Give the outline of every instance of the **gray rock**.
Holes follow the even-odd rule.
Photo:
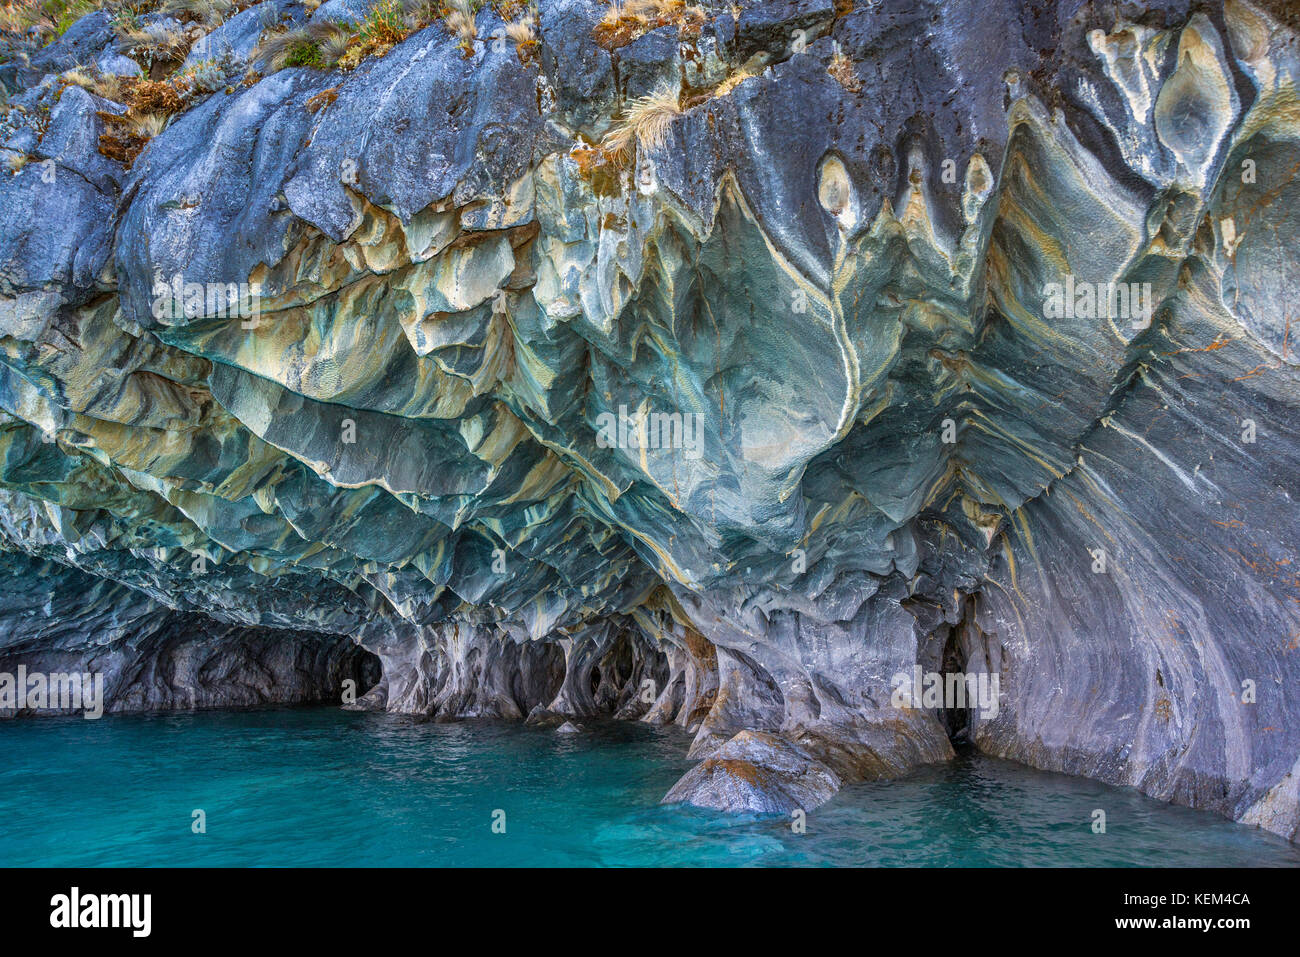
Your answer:
[[[841,787],[842,781],[830,768],[818,761],[801,748],[775,735],[762,732],[742,731],[726,743],[712,756],[687,773],[665,796],[662,803],[686,803],[722,811],[767,814],[788,814],[796,810],[809,810],[824,803]]]
[[[30,162],[17,173],[0,175],[0,232],[6,239],[0,247],[0,291],[9,293],[44,287],[57,290],[69,301],[83,300],[96,289],[110,256],[116,197],[70,167],[61,167],[56,159],[50,166],[42,162]],[[105,167],[99,167],[95,177],[107,185]],[[50,223],[59,223],[59,229],[50,229]],[[83,125],[95,121],[82,117]]]
[[[345,22],[359,22],[363,20],[372,8],[384,0],[325,0],[309,17],[313,20],[329,20]]]
[[[665,87],[676,89],[680,84],[680,76],[683,69],[679,31],[675,26],[665,26],[638,38],[616,52],[621,95],[626,99],[644,96]]]
[[[136,76],[142,74],[142,69],[136,61],[117,52],[111,45],[99,57],[96,62],[99,71],[105,75],[128,76]]]
[[[758,53],[780,58],[786,57],[799,45],[806,45],[828,32],[835,17],[835,0],[769,0],[763,3],[753,4],[742,7],[730,40],[733,56],[737,62],[743,62]]]
[[[614,72],[610,54],[591,41],[592,31],[607,8],[597,0],[556,0],[550,3],[540,4],[538,28],[542,72],[554,97],[557,112],[564,123],[578,130],[586,130],[595,135],[602,134],[608,127],[616,93]]]
[[[126,108],[96,96],[77,86],[68,86],[50,115],[48,127],[33,155],[38,158],[51,158],[56,164],[55,181],[61,170],[83,177],[105,195],[116,195],[123,177],[121,165],[102,155],[98,150],[99,138],[106,126],[98,113],[122,114]]]
[[[245,9],[200,38],[190,49],[182,68],[187,69],[206,61],[212,61],[222,66],[239,67],[248,62],[264,31],[269,24],[280,20],[281,15],[292,9],[291,5],[275,0],[268,0]]]
[[[32,56],[27,68],[20,72],[25,86],[34,86],[45,75],[59,73],[81,65],[95,62],[99,54],[113,38],[112,15],[104,10],[95,10],[78,19],[56,40]]]
[[[33,129],[25,127],[15,131],[12,135],[7,138],[4,144],[4,148],[12,151],[26,154],[35,150],[40,141],[39,133]]]

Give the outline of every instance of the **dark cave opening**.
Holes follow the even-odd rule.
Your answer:
[[[592,664],[588,679],[591,695],[590,705],[596,712],[624,718],[638,717],[650,709],[668,680],[669,672],[667,657],[650,643],[641,638],[633,631],[627,630],[618,635],[596,662]]]
[[[988,655],[987,638],[977,624],[978,593],[959,596],[957,621],[950,624],[940,607],[930,606],[930,630],[926,639],[919,644],[917,653],[918,685],[913,695],[921,695],[922,706],[937,718],[954,748],[960,751],[973,746],[977,716],[991,703],[982,699],[996,692],[997,686],[985,672],[996,670]]]
[[[970,745],[971,715],[971,702],[965,693],[967,668],[967,648],[965,640],[965,618],[956,625],[950,628],[943,649],[939,672],[941,676],[944,694],[939,719],[954,747]]]
[[[352,680],[355,684],[355,691],[357,699],[363,696],[380,683],[383,672],[381,659],[377,655],[358,645],[340,665],[340,680]]]

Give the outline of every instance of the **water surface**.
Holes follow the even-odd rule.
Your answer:
[[[433,724],[402,717],[323,708],[108,717],[99,721],[59,718],[0,722],[0,864],[66,866],[262,866],[906,865],[965,866],[1008,865],[1300,865],[1300,849],[1274,836],[1201,811],[1166,805],[1132,791],[976,756],[919,771],[901,780],[853,785],[808,815],[806,834],[794,834],[787,819],[729,815],[657,803],[687,767],[688,737],[680,731],[620,722],[592,722],[581,735],[496,723]],[[1092,811],[1107,813],[1107,833],[1092,833]],[[192,833],[193,810],[206,813],[206,834]],[[492,833],[494,811],[505,811],[505,834]]]

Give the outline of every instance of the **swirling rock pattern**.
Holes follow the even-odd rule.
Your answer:
[[[1291,331],[1300,199],[1300,45],[1282,5],[1246,3],[814,2],[711,4],[698,37],[665,26],[609,50],[592,38],[605,6],[593,0],[542,0],[534,58],[489,39],[502,23],[485,9],[469,57],[438,23],[346,74],[290,68],[200,102],[154,139],[129,171],[94,151],[108,102],[46,76],[12,99],[4,146],[33,160],[0,180],[0,485],[4,548],[115,584],[119,615],[188,616],[281,635],[347,636],[379,656],[384,676],[357,705],[433,715],[552,719],[605,712],[689,728],[700,763],[668,796],[712,807],[774,811],[814,807],[847,781],[893,774],[952,755],[940,712],[892,706],[892,678],[917,666],[998,674],[1003,692],[996,715],[972,714],[967,732],[977,748],[1225,813],[1295,838],[1300,827],[1300,515],[1293,500],[1300,468],[1299,377]],[[643,140],[624,166],[594,171],[582,160],[638,98],[666,86],[681,93],[662,144]],[[1052,312],[1047,289],[1137,284],[1150,311],[1144,324],[1082,305]],[[257,285],[257,315],[233,317],[213,299],[168,305],[172,282]],[[653,413],[680,427],[664,448],[644,430]],[[136,681],[132,702],[168,706],[174,698]]]

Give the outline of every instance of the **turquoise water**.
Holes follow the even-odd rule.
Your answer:
[[[794,835],[787,820],[729,816],[657,803],[690,762],[683,757],[690,739],[679,731],[618,722],[592,723],[582,735],[491,723],[433,724],[400,717],[317,708],[154,716],[25,720],[0,722],[0,863],[5,865],[346,866],[377,865],[966,865],[1300,865],[1300,849],[1265,833],[1202,812],[1160,804],[1135,792],[974,756],[920,771],[902,780],[851,786],[808,816],[807,833]],[[1108,813],[1107,834],[1092,834],[1091,813],[1097,807]],[[206,812],[206,834],[191,833],[194,809]],[[505,834],[492,833],[493,811],[505,810]]]

